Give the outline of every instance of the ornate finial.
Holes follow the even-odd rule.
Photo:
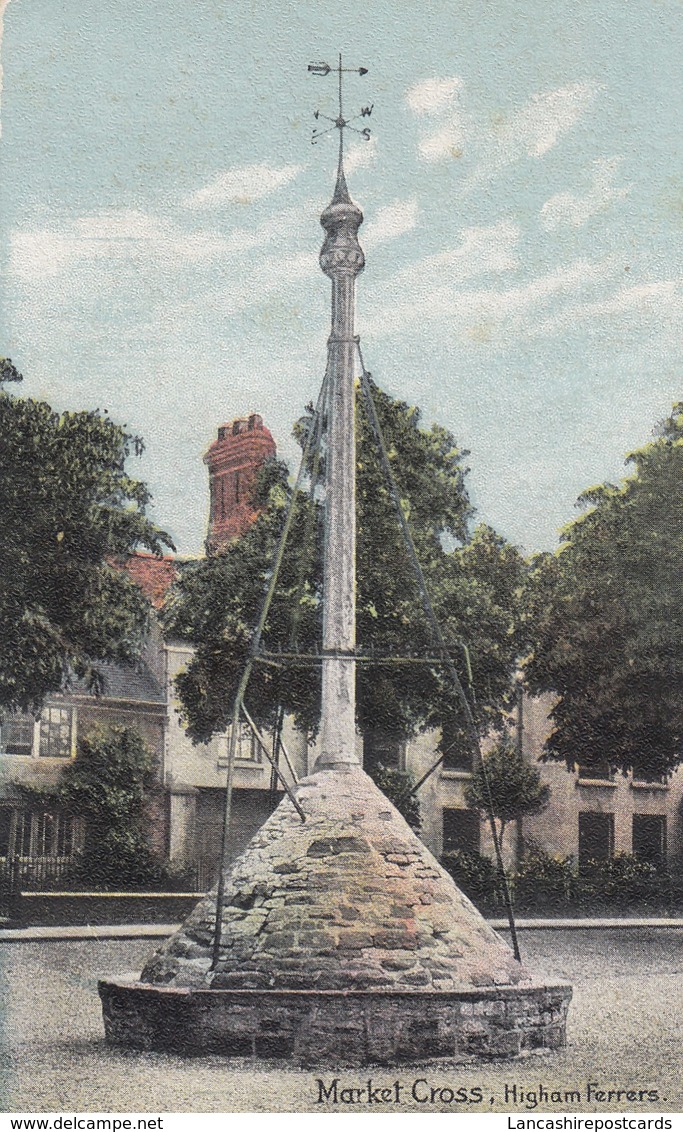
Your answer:
[[[371,115],[374,105],[364,107],[351,119],[344,118],[343,105],[342,74],[347,73],[357,73],[362,76],[368,73],[366,68],[343,68],[341,53],[336,69],[324,62],[308,64],[309,73],[323,77],[333,73],[338,74],[338,115],[336,120],[315,110],[314,117],[318,120],[322,118],[333,124],[324,129],[314,128],[312,141],[315,145],[319,139],[335,129],[339,130],[339,157],[336,182],[332,200],[321,216],[321,223],[327,234],[320,258],[321,266],[324,272],[331,276],[340,272],[356,275],[364,268],[364,257],[357,238],[358,229],[363,219],[362,210],[351,200],[346,182],[343,165],[343,154],[344,131],[350,129],[369,142],[371,134],[369,128],[358,128],[351,123]]]

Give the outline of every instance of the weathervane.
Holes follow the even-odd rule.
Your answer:
[[[342,73],[356,73],[362,76],[368,73],[367,68],[343,68],[342,63],[342,57],[340,53],[338,66],[334,68],[324,62],[312,63],[308,65],[308,72],[321,77],[325,77],[331,73],[338,73],[338,104],[339,112],[337,118],[332,118],[317,110],[313,113],[316,121],[323,119],[333,124],[324,129],[313,128],[312,144],[316,144],[320,138],[336,129],[340,130],[340,152],[343,146],[343,130],[349,129],[358,134],[366,141],[370,140],[371,132],[369,128],[358,128],[350,123],[371,115],[373,108],[373,104],[361,108],[360,112],[349,119],[345,119],[343,115],[342,86]]]

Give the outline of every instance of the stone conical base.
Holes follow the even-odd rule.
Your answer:
[[[219,963],[210,971],[216,893],[202,900],[180,929],[147,963],[140,980],[104,980],[100,985],[108,1040],[140,1047],[290,1056],[307,1064],[394,1063],[431,1057],[513,1056],[530,1049],[563,1046],[570,987],[539,982],[531,977],[362,769],[317,772],[299,784],[296,796],[308,818],[304,824],[287,798],[283,801],[228,872]]]

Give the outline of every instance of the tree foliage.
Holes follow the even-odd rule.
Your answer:
[[[145,485],[129,476],[124,467],[129,454],[141,451],[141,442],[98,411],[56,413],[46,403],[14,397],[0,390],[0,625],[0,709],[37,707],[47,693],[63,689],[71,671],[96,683],[95,661],[105,659],[132,660],[149,612],[146,599],[118,566],[139,546],[157,553],[173,544],[144,514],[150,497]],[[5,358],[0,373],[0,380],[20,380],[14,366]]]
[[[147,834],[147,796],[155,781],[155,763],[153,755],[136,729],[122,726],[97,727],[80,741],[76,759],[64,768],[54,796],[55,803],[65,812],[85,818],[85,844],[79,868],[82,878],[103,887],[135,885],[158,877],[159,866],[150,850]]]
[[[526,760],[516,744],[506,738],[497,742],[483,757],[482,762],[475,768],[472,776],[465,789],[465,798],[469,807],[486,816],[490,811],[498,822],[500,843],[502,843],[507,825],[525,815],[538,812],[546,806],[550,796],[550,786],[541,783],[540,772]]]
[[[505,699],[518,650],[516,618],[525,565],[519,553],[485,525],[470,534],[472,510],[465,485],[465,455],[445,428],[421,428],[419,410],[373,389],[388,452],[427,581],[446,638],[453,642],[453,658],[467,684],[467,669],[461,641],[469,647],[482,727],[498,713]],[[191,736],[200,741],[227,727],[237,683],[246,659],[290,494],[285,466],[275,461],[265,466],[255,492],[262,513],[250,531],[222,553],[184,569],[165,611],[166,632],[194,644],[195,656],[177,683]],[[434,654],[433,634],[424,614],[367,418],[358,404],[357,636],[359,649],[381,655]],[[319,647],[321,636],[322,525],[319,505],[301,498],[264,637],[269,650],[310,652]],[[368,726],[404,738],[458,710],[450,682],[440,666],[361,664],[357,676],[358,725],[364,731]],[[316,729],[320,706],[320,667],[304,663],[279,667],[257,663],[246,697],[250,711],[263,726],[271,722],[277,705],[282,704],[307,731]],[[295,430],[300,440],[311,425],[310,411]]]
[[[410,773],[393,768],[387,767],[380,763],[367,770],[370,776],[382,792],[396,808],[415,832],[419,831],[421,825],[420,808],[418,797],[414,791],[415,782],[413,777]]]
[[[264,465],[256,482],[254,503],[263,510],[249,532],[222,553],[186,565],[169,595],[162,617],[166,635],[193,643],[195,650],[191,663],[175,678],[190,736],[197,741],[204,741],[229,727],[235,694],[248,654],[289,500],[286,465],[273,459]],[[270,650],[311,649],[321,638],[320,550],[314,506],[301,496],[266,630],[266,642]],[[273,726],[280,703],[293,713],[302,727],[315,729],[319,711],[319,673],[308,666],[258,664],[254,667],[246,699],[251,713],[261,726]]]
[[[558,553],[540,555],[533,563],[526,616],[534,650],[527,667],[527,680],[534,691],[552,691],[559,697],[552,713],[555,729],[547,744],[548,756],[565,760],[568,766],[609,764],[613,769],[635,768],[653,777],[670,772],[683,757],[683,570],[683,402],[660,427],[654,440],[626,458],[634,472],[619,485],[605,483],[586,492],[577,501],[586,511],[565,528]]]

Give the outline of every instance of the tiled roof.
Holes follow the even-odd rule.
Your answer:
[[[95,661],[92,666],[102,677],[101,698],[164,704],[165,700],[164,691],[148,667],[142,662],[137,665],[116,663],[109,661]],[[72,692],[83,695],[91,694],[86,682],[74,678],[71,687]]]
[[[169,556],[163,557],[158,557],[150,553],[138,552],[130,557],[126,563],[125,568],[129,576],[140,588],[155,609],[161,608],[169,589],[178,575],[178,568],[175,558]]]

